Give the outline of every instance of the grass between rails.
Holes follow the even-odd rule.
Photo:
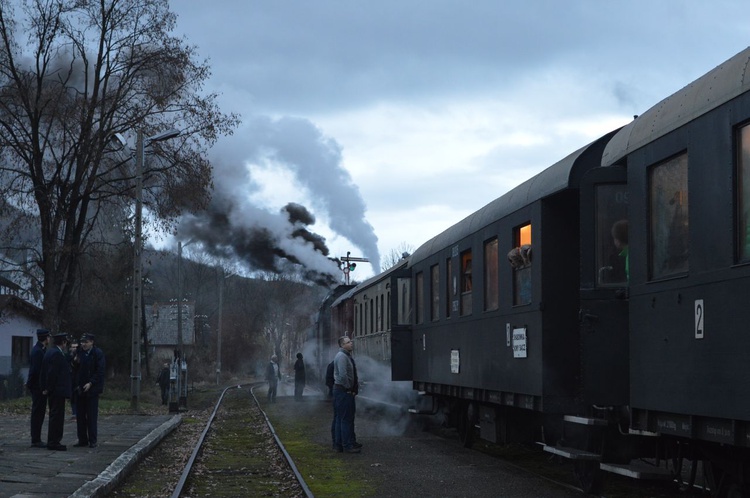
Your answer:
[[[287,497],[304,496],[300,488],[291,477],[285,462],[276,447],[262,417],[258,412],[246,390],[233,390],[227,392],[204,446],[199,462],[187,483],[189,496],[282,496]]]
[[[361,477],[363,473],[357,473],[341,454],[332,451],[328,442],[324,445],[314,441],[311,436],[322,427],[330,427],[330,419],[322,421],[314,417],[306,416],[293,412],[304,409],[304,404],[295,404],[292,400],[288,402],[262,405],[272,423],[274,428],[314,496],[318,497],[369,496],[376,496],[376,490],[372,484]]]

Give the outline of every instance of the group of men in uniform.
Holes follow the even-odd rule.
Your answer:
[[[73,357],[68,358],[67,351],[70,339],[67,333],[51,334],[47,329],[37,329],[37,342],[30,353],[30,368],[26,385],[32,395],[31,424],[31,446],[64,452],[68,448],[61,443],[63,437],[66,399],[71,399],[75,391],[77,403],[76,417],[78,442],[73,446],[97,448],[98,404],[99,396],[103,391],[105,364],[105,358],[102,350],[94,346],[94,334],[86,333],[81,337],[80,346]],[[48,407],[49,417],[47,441],[41,440],[41,430]]]

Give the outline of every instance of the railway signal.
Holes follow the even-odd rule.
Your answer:
[[[345,284],[350,285],[350,273],[356,269],[356,262],[369,262],[368,258],[352,257],[349,255],[352,254],[348,251],[346,256],[341,258],[341,268],[344,275],[344,280]]]

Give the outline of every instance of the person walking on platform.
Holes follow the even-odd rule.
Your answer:
[[[268,382],[268,401],[272,403],[276,402],[278,382],[281,378],[281,374],[276,355],[272,355],[269,363],[266,369],[266,379]]]
[[[76,356],[78,348],[78,343],[74,338],[69,345],[68,352],[66,353],[66,357],[70,364],[72,373],[72,378],[75,379],[75,369],[74,360]],[[77,392],[73,388],[70,400],[71,410],[72,414],[71,421],[76,421],[77,407]]]
[[[78,442],[73,446],[97,448],[98,413],[99,397],[103,391],[105,367],[105,356],[101,349],[94,345],[95,336],[89,332],[82,336],[80,343],[80,350],[75,359],[77,364],[76,387],[78,394],[78,401],[77,430]]]
[[[46,442],[41,440],[41,431],[46,413],[47,407],[47,398],[42,392],[42,388],[40,382],[40,377],[44,355],[47,349],[50,339],[50,332],[45,329],[37,329],[36,333],[37,337],[37,341],[30,353],[30,366],[26,386],[31,393],[32,401],[30,428],[31,436],[31,447],[46,447]]]
[[[69,337],[64,332],[53,335],[54,346],[49,348],[44,355],[40,377],[40,381],[42,388],[42,394],[48,397],[49,411],[49,417],[47,447],[50,450],[63,451],[68,450],[66,446],[61,444],[64,428],[66,399],[70,398],[72,393],[71,368],[69,363],[65,356]]]
[[[334,446],[344,452],[351,453],[361,453],[361,445],[357,444],[354,435],[355,397],[357,389],[354,364],[351,358],[353,343],[349,337],[343,335],[338,341],[340,348],[334,360],[334,385],[333,389],[334,397],[335,435]]]
[[[306,381],[305,365],[302,354],[298,352],[296,356],[297,359],[294,365],[295,377],[295,401],[301,401],[302,399],[304,388]]]
[[[157,383],[159,386],[161,391],[161,395],[162,405],[167,405],[168,401],[169,394],[170,380],[170,372],[169,363],[165,362],[163,366],[157,379]]]

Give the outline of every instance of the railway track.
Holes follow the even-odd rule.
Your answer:
[[[265,383],[250,383],[230,386],[219,392],[207,392],[193,400],[194,405],[202,404],[202,408],[194,408],[182,414],[184,420],[178,429],[164,440],[112,494],[112,496],[127,497],[157,496],[177,498],[181,496],[272,496],[309,497],[313,496],[254,395],[254,388]]]
[[[184,496],[209,496],[219,490],[224,494],[257,492],[259,488],[268,492],[279,492],[287,496],[313,496],[255,396],[254,389],[264,382],[228,387],[222,392],[190,457],[171,496],[177,498]],[[275,443],[275,448],[268,443],[269,438]],[[278,456],[279,451],[284,459]]]
[[[415,447],[443,448],[437,452],[450,453],[451,444],[423,443],[423,428],[413,427],[404,434],[377,434],[384,420],[404,419],[403,414],[383,414],[367,409],[364,402],[358,409],[358,418],[363,428],[365,450],[362,455],[342,455],[331,451],[325,435],[330,419],[330,403],[322,404],[319,397],[311,395],[305,403],[297,404],[287,396],[274,405],[260,404],[269,412],[267,417],[252,394],[253,386],[262,384],[235,386],[211,392],[205,409],[183,413],[183,424],[146,458],[127,484],[111,494],[118,497],[241,496],[282,496],[287,497],[330,496],[333,490],[358,496],[403,495],[405,491],[397,482],[382,482],[400,478],[389,470]],[[455,473],[456,467],[472,472],[485,466],[502,481],[508,479],[502,475],[533,475],[569,492],[536,493],[547,496],[583,496],[575,485],[570,466],[534,449],[511,445],[487,445],[477,442],[474,449],[503,461],[496,464],[466,455],[457,457],[450,463],[441,460],[425,465],[434,455],[421,451],[413,463],[405,463],[419,473],[438,470],[440,478],[459,486],[462,471]],[[667,497],[686,496],[662,487],[645,487],[623,478],[617,486],[608,485],[603,496],[610,498],[637,496]],[[420,480],[419,488],[415,490],[413,476],[407,479],[412,496],[428,496],[430,483]],[[458,439],[454,430],[429,430],[446,439]],[[280,438],[289,445],[289,452],[279,442]],[[307,487],[300,471],[313,489]],[[306,420],[300,424],[300,413]],[[300,447],[309,444],[307,452]],[[297,463],[291,462],[290,452]],[[508,470],[509,464],[517,470]]]

